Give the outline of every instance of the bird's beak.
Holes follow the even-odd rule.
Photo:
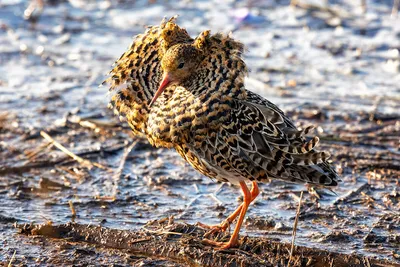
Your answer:
[[[158,89],[154,95],[149,105],[150,108],[152,105],[156,100],[162,93],[167,86],[168,86],[171,81],[170,75],[167,73],[165,73],[163,77],[162,81]]]

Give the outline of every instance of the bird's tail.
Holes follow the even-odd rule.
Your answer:
[[[326,186],[335,186],[341,181],[337,173],[331,165],[327,162],[323,162],[321,163],[307,166],[295,165],[290,166],[287,170],[290,174],[290,175],[294,182],[298,182]]]

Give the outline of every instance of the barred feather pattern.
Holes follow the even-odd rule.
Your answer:
[[[273,178],[291,182],[316,184],[326,186],[335,186],[339,180],[337,174],[327,161],[330,156],[328,152],[320,152],[315,149],[319,141],[318,137],[308,139],[304,137],[312,130],[312,126],[299,131],[291,120],[275,105],[266,99],[246,89],[243,83],[248,70],[242,58],[245,46],[228,35],[218,34],[211,35],[209,31],[205,31],[193,40],[185,30],[176,25],[173,18],[149,29],[143,35],[139,35],[128,50],[117,62],[107,82],[111,84],[110,91],[116,91],[111,100],[110,105],[120,117],[125,117],[135,133],[144,134],[153,146],[173,148],[198,171],[207,176],[222,181],[237,183],[241,181],[263,181]],[[181,80],[167,86],[150,108],[148,104],[160,83],[163,72],[174,72],[178,62],[183,61],[193,66],[190,73],[186,73]]]
[[[210,131],[217,131],[220,127],[220,123],[229,119],[230,104],[234,98],[244,99],[247,95],[244,86],[244,78],[247,73],[247,68],[242,59],[243,45],[229,37],[220,34],[209,36],[209,31],[201,33],[194,41],[194,45],[198,50],[200,62],[196,72],[179,86],[171,86],[166,89],[163,94],[154,104],[148,120],[147,135],[151,143],[157,146],[172,147],[185,143],[194,142],[196,146],[201,146],[203,135]]]
[[[337,173],[325,162],[329,156],[326,152],[318,152],[313,149],[292,149],[289,153],[287,148],[293,146],[290,135],[286,135],[285,131],[291,123],[280,110],[273,107],[266,113],[262,114],[256,113],[257,107],[250,105],[247,101],[235,100],[230,110],[229,120],[225,121],[220,130],[215,135],[212,131],[206,133],[201,146],[191,143],[186,151],[190,151],[206,165],[200,169],[210,170],[210,174],[203,170],[198,171],[222,181],[238,182],[245,178],[252,181],[264,181],[270,178],[280,179],[292,182],[316,184],[327,186],[333,186],[337,184]],[[301,135],[297,137],[297,141],[306,144],[305,138]],[[293,134],[296,128],[290,128],[293,136],[299,135],[303,131]],[[200,165],[197,161],[194,165]]]
[[[127,120],[134,133],[138,134],[142,134],[145,129],[149,111],[148,104],[158,87],[161,80],[162,73],[160,62],[165,52],[170,47],[178,43],[189,42],[193,40],[186,31],[174,23],[176,16],[168,20],[163,20],[159,26],[151,26],[142,34],[137,35],[128,49],[115,63],[114,68],[110,71],[108,79],[103,82],[103,84],[109,84],[112,96],[108,107],[113,109],[115,114],[119,116],[121,120]]]

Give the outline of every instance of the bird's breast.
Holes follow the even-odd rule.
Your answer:
[[[217,94],[203,95],[196,95],[182,87],[177,87],[166,91],[155,103],[149,114],[146,131],[148,138],[153,145],[160,147],[169,147],[169,148],[188,143],[201,145],[205,138],[208,138],[209,134],[218,130],[227,118],[231,107],[224,101],[222,96]]]
[[[146,133],[150,142],[154,145],[160,147],[166,147],[170,148],[177,144],[182,144],[188,141],[189,134],[191,125],[196,118],[195,114],[192,110],[196,108],[193,104],[194,100],[193,96],[182,90],[177,87],[167,88],[167,89],[157,100],[152,107],[148,117]]]

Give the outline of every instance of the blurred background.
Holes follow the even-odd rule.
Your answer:
[[[69,260],[77,256],[75,247],[63,248],[63,253],[55,255],[52,247],[15,234],[12,222],[42,222],[65,223],[71,220],[121,229],[137,229],[150,221],[174,215],[175,220],[196,223],[201,217],[203,223],[218,223],[238,205],[239,190],[227,184],[218,184],[192,170],[174,151],[151,148],[145,140],[132,136],[127,125],[118,121],[108,109],[108,88],[97,86],[104,80],[114,61],[127,49],[134,35],[144,32],[147,25],[158,25],[164,17],[179,15],[177,23],[194,36],[207,29],[216,32],[233,33],[233,37],[243,42],[247,49],[245,60],[251,70],[245,86],[275,103],[296,121],[296,126],[316,125],[316,133],[321,137],[321,148],[331,152],[334,165],[344,182],[332,193],[274,181],[262,186],[263,193],[250,209],[243,234],[276,238],[289,242],[300,191],[305,191],[296,244],[387,259],[399,263],[400,223],[398,216],[400,209],[399,177],[400,169],[400,34],[399,1],[341,1],[273,0],[257,1],[88,1],[0,0],[0,262],[8,262],[16,250],[16,263],[48,263],[64,256]],[[59,149],[52,140],[86,161],[74,160]],[[126,263],[131,261],[113,254],[113,262]],[[98,261],[108,265],[108,257],[101,257]],[[99,255],[111,256],[105,252],[95,252]]]

